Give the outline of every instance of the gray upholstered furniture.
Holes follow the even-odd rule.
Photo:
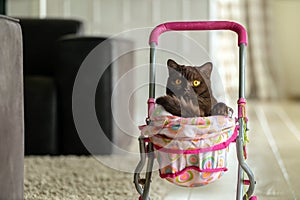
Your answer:
[[[23,117],[23,92],[22,45],[21,29],[18,21],[4,16],[0,16],[0,199],[2,200],[23,199],[23,176],[24,166],[23,162],[24,158],[24,145],[23,134],[24,130]]]

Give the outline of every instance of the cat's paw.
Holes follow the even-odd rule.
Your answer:
[[[233,113],[233,109],[229,107],[224,103],[218,103],[214,105],[211,112],[211,115],[221,115],[229,117],[232,117]]]
[[[161,97],[160,97],[155,100],[155,103],[160,105],[164,105],[164,104],[166,101],[165,96]]]
[[[195,117],[204,116],[204,112],[199,109],[199,106],[195,105],[194,104],[191,100],[185,100],[182,96],[180,99],[175,96],[171,96],[168,95],[164,96],[163,96],[156,99],[156,103],[164,107],[165,110],[173,115],[177,116],[186,117]]]
[[[162,96],[156,99],[156,104],[158,104],[164,107],[165,108],[175,107],[174,98],[170,96],[166,95],[167,96]]]
[[[179,99],[173,96],[165,95],[167,96],[163,96],[156,99],[156,104],[162,105],[165,110],[173,115],[180,116],[181,116],[180,108],[180,104]]]

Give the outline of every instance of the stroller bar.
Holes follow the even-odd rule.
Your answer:
[[[238,35],[238,45],[244,44],[247,45],[247,33],[244,27],[241,25],[237,23],[228,21],[196,21],[194,22],[169,22],[158,25],[152,32],[150,36],[149,45],[153,42],[157,45],[158,45],[158,39],[161,34],[168,31],[177,31],[208,30],[230,30],[236,32]]]
[[[245,98],[245,74],[246,58],[246,46],[245,44],[241,44],[239,47],[239,98]]]
[[[253,172],[251,170],[245,161],[243,156],[243,137],[240,135],[239,135],[236,140],[237,153],[237,157],[239,162],[238,179],[239,182],[237,190],[237,198],[238,200],[242,199],[247,200],[247,197],[249,197],[253,194],[255,186],[255,181]],[[249,179],[249,187],[244,196],[243,198],[243,188],[245,181],[243,172],[245,172],[247,175]],[[241,128],[240,131],[242,128],[241,126]]]
[[[145,143],[143,139],[143,138],[140,137],[139,139],[140,155],[140,160],[135,170],[134,177],[134,182],[136,189],[140,195],[141,194],[143,193],[143,190],[139,183],[140,179],[140,174],[143,169],[144,166],[146,162],[146,154]]]
[[[150,192],[150,185],[152,173],[152,170],[154,161],[153,144],[146,139],[142,137],[139,137],[140,155],[140,161],[137,166],[135,170],[134,177],[134,182],[136,189],[140,195],[140,199],[145,200],[150,200],[149,194]],[[140,174],[142,171],[146,163],[146,158],[148,157],[145,179],[141,179]],[[147,146],[146,147],[146,143],[147,141]]]
[[[151,43],[150,46],[150,73],[149,77],[150,75],[149,86],[149,98],[155,98],[155,80],[156,66],[155,68],[156,61],[156,57],[155,55],[156,51],[156,47],[155,43]]]

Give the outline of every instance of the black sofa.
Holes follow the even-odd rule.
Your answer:
[[[69,154],[84,155],[90,154],[90,152],[82,142],[75,127],[72,110],[72,94],[74,82],[78,71],[82,63],[88,54],[98,45],[108,38],[102,37],[92,37],[83,35],[83,26],[82,22],[77,20],[57,19],[30,19],[20,18],[20,24],[22,28],[24,56],[24,82],[25,126],[25,155],[42,155],[46,154],[53,155]],[[112,67],[116,64],[112,63],[105,72],[98,83],[97,90],[95,97],[95,107],[98,120],[105,134],[103,140],[96,140],[94,145],[93,154],[108,154],[112,153],[112,145],[109,141],[113,141],[113,122],[111,108],[112,78],[113,76]],[[99,53],[99,58],[106,59],[112,55],[117,45],[107,45],[106,49]],[[130,42],[124,42],[130,46]],[[91,137],[89,141],[94,141]],[[132,62],[131,58],[128,62]]]

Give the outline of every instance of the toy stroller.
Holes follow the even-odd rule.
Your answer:
[[[235,22],[223,21],[200,21],[198,22],[172,22],[161,24],[154,28],[150,36],[150,77],[148,107],[148,116],[146,120],[147,125],[140,127],[142,135],[139,137],[140,153],[140,160],[135,170],[134,179],[135,187],[140,195],[139,200],[149,200],[150,186],[152,171],[155,157],[158,160],[160,176],[177,185],[187,187],[194,187],[206,185],[220,178],[227,170],[226,166],[229,143],[236,142],[238,163],[238,174],[236,200],[257,200],[256,196],[252,196],[255,186],[254,175],[246,163],[246,150],[247,124],[245,90],[245,74],[247,37],[247,33],[243,26]],[[238,115],[236,120],[225,116],[213,116],[193,118],[187,118],[165,115],[161,116],[156,113],[161,113],[159,106],[155,106],[155,54],[159,36],[163,33],[169,31],[187,31],[189,30],[230,30],[238,33],[239,57],[239,98],[237,102],[238,106]],[[147,164],[145,178],[140,178],[140,174],[144,167],[148,158]],[[244,191],[244,185],[248,185],[248,190]]]

